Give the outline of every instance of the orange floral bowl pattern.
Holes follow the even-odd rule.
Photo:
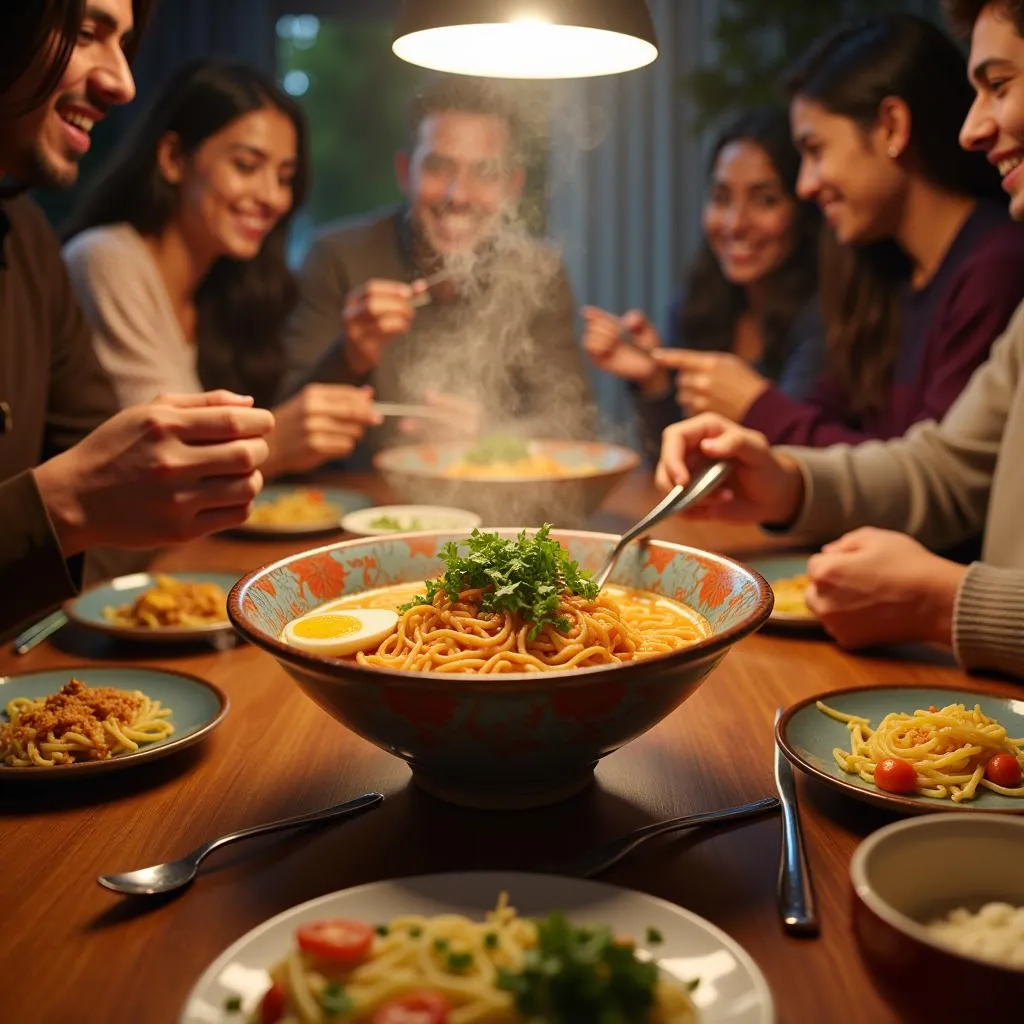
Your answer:
[[[483,518],[485,526],[507,526],[513,523],[537,527],[548,521],[565,526],[580,525],[597,509],[607,494],[639,465],[639,456],[632,449],[604,442],[538,439],[526,441],[532,455],[544,456],[564,468],[563,475],[538,477],[520,476],[461,478],[445,475],[474,444],[470,442],[429,443],[405,445],[382,450],[374,456],[374,466],[402,501],[419,504],[445,504],[473,511]]]
[[[232,624],[247,640],[271,653],[318,706],[359,735],[409,763],[418,784],[435,795],[466,806],[511,808],[542,805],[570,796],[589,782],[597,760],[652,728],[692,694],[736,642],[758,629],[770,615],[773,599],[769,584],[757,573],[723,556],[659,540],[633,544],[621,555],[610,582],[657,592],[681,601],[705,616],[712,628],[711,636],[679,651],[632,663],[559,672],[473,676],[381,670],[299,650],[278,639],[286,623],[327,601],[371,588],[434,577],[442,570],[439,553],[445,543],[462,535],[437,531],[348,540],[294,555],[250,573],[232,589],[227,605]],[[612,535],[563,530],[552,533],[583,568],[597,571],[618,538]],[[517,529],[495,531],[511,538]]]

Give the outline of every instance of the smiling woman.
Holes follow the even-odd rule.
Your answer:
[[[308,188],[306,125],[300,108],[263,73],[246,66],[201,59],[184,67],[171,80],[74,215],[65,254],[72,280],[93,331],[97,354],[114,381],[122,406],[149,400],[160,393],[192,393],[222,387],[253,395],[258,405],[270,405],[282,370],[281,329],[296,300],[296,286],[286,262],[287,229]],[[334,388],[329,395],[310,388],[279,408],[265,475],[301,470],[348,453],[366,424],[376,422],[368,393],[356,388]]]

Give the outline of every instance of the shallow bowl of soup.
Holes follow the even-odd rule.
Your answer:
[[[470,590],[444,611],[423,603],[398,612],[449,566],[446,556],[470,543],[465,534],[435,531],[343,541],[282,559],[244,576],[228,597],[231,623],[248,641],[272,654],[311,699],[350,730],[410,764],[416,784],[436,796],[464,806],[498,808],[537,806],[569,797],[591,782],[596,761],[649,730],[683,703],[723,659],[732,646],[766,622],[774,598],[762,576],[724,556],[658,540],[631,545],[623,552],[609,583],[594,600],[572,599],[566,621],[533,637],[525,625],[507,634],[497,617],[475,612]],[[607,534],[562,530],[550,533],[560,552],[584,573],[599,570],[618,538]],[[344,622],[372,642],[359,654],[321,653],[317,646],[325,620]],[[497,543],[537,538],[537,532],[500,529],[486,534]],[[440,630],[416,616],[449,615]],[[381,615],[399,619],[382,640]]]
[[[598,508],[607,494],[639,465],[639,455],[629,448],[602,442],[538,439],[528,440],[500,437],[480,441],[411,444],[385,449],[374,455],[374,466],[403,502],[454,505],[480,514],[486,526],[537,525],[554,521],[565,527],[580,526]]]
[[[904,1024],[929,1024],[949,1020],[1017,1019],[1024,988],[1024,875],[1020,868],[1024,839],[1024,817],[969,812],[923,816],[890,824],[869,835],[855,850],[850,869],[853,897],[853,927],[860,953],[881,990]]]

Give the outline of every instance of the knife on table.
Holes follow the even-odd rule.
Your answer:
[[[778,881],[778,904],[785,931],[797,936],[813,936],[818,934],[819,926],[812,883],[798,815],[796,789],[793,768],[774,738],[774,770],[777,789],[782,805],[782,845]],[[776,725],[783,710],[777,707],[775,718]]]

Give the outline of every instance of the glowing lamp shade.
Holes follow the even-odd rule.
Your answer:
[[[404,0],[397,19],[393,51],[402,60],[439,71],[488,77],[542,79],[579,78],[619,73],[642,67],[657,59],[658,51],[654,28],[645,0]]]

